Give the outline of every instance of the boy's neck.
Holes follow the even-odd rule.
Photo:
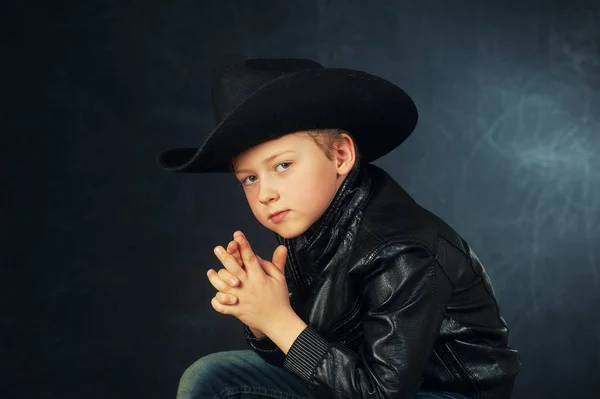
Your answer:
[[[304,238],[303,242],[311,241],[312,237],[318,232],[320,227],[324,228],[328,228],[332,222],[335,223],[332,219],[334,211],[333,207],[339,207],[339,202],[343,200],[342,197],[345,197],[348,191],[360,182],[356,181],[359,179],[361,167],[358,163],[346,177],[336,192],[329,206],[318,220],[314,223],[300,236]]]

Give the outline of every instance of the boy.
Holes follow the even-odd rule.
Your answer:
[[[235,316],[244,323],[250,350],[215,353],[198,360],[183,373],[178,392],[178,398],[248,397],[291,398],[509,398],[521,364],[518,352],[508,346],[508,332],[485,269],[464,240],[443,221],[417,204],[385,171],[368,163],[386,154],[402,143],[416,127],[417,109],[408,95],[392,83],[361,71],[325,68],[310,60],[281,60],[247,60],[226,70],[213,86],[213,105],[218,125],[201,147],[163,151],[158,162],[168,171],[193,173],[232,172],[240,183],[256,219],[275,234],[279,244],[270,262],[254,254],[246,237],[238,231],[225,250],[217,246],[215,253],[225,269],[208,271],[209,282],[219,291],[211,303],[216,312]]]

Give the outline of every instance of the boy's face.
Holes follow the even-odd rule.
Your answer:
[[[252,212],[262,225],[285,238],[293,238],[302,234],[320,218],[327,209],[338,189],[354,165],[355,157],[354,144],[351,137],[343,133],[343,141],[335,152],[333,160],[329,160],[324,153],[308,134],[301,132],[296,132],[260,144],[245,151],[237,156],[237,163],[234,176],[241,183]],[[270,213],[289,210],[283,220],[276,222],[270,218]],[[282,154],[274,158],[266,160],[276,154]]]

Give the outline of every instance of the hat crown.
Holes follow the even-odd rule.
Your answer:
[[[283,76],[310,69],[314,69],[323,68],[323,66],[315,61],[304,59],[249,59],[232,66],[223,72],[215,81],[212,88],[212,96],[213,110],[215,121],[218,125],[223,120],[241,103],[259,89],[270,82]]]

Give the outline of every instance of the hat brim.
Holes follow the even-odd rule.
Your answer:
[[[318,128],[339,128],[348,131],[354,138],[364,162],[370,162],[383,156],[401,144],[414,131],[418,118],[417,109],[413,101],[401,88],[386,80],[364,72],[349,69],[323,68],[302,71],[273,80],[256,91],[237,106],[209,135],[200,148],[176,148],[166,150],[159,154],[158,162],[166,171],[196,173],[225,173],[232,157],[258,144],[289,133]]]

